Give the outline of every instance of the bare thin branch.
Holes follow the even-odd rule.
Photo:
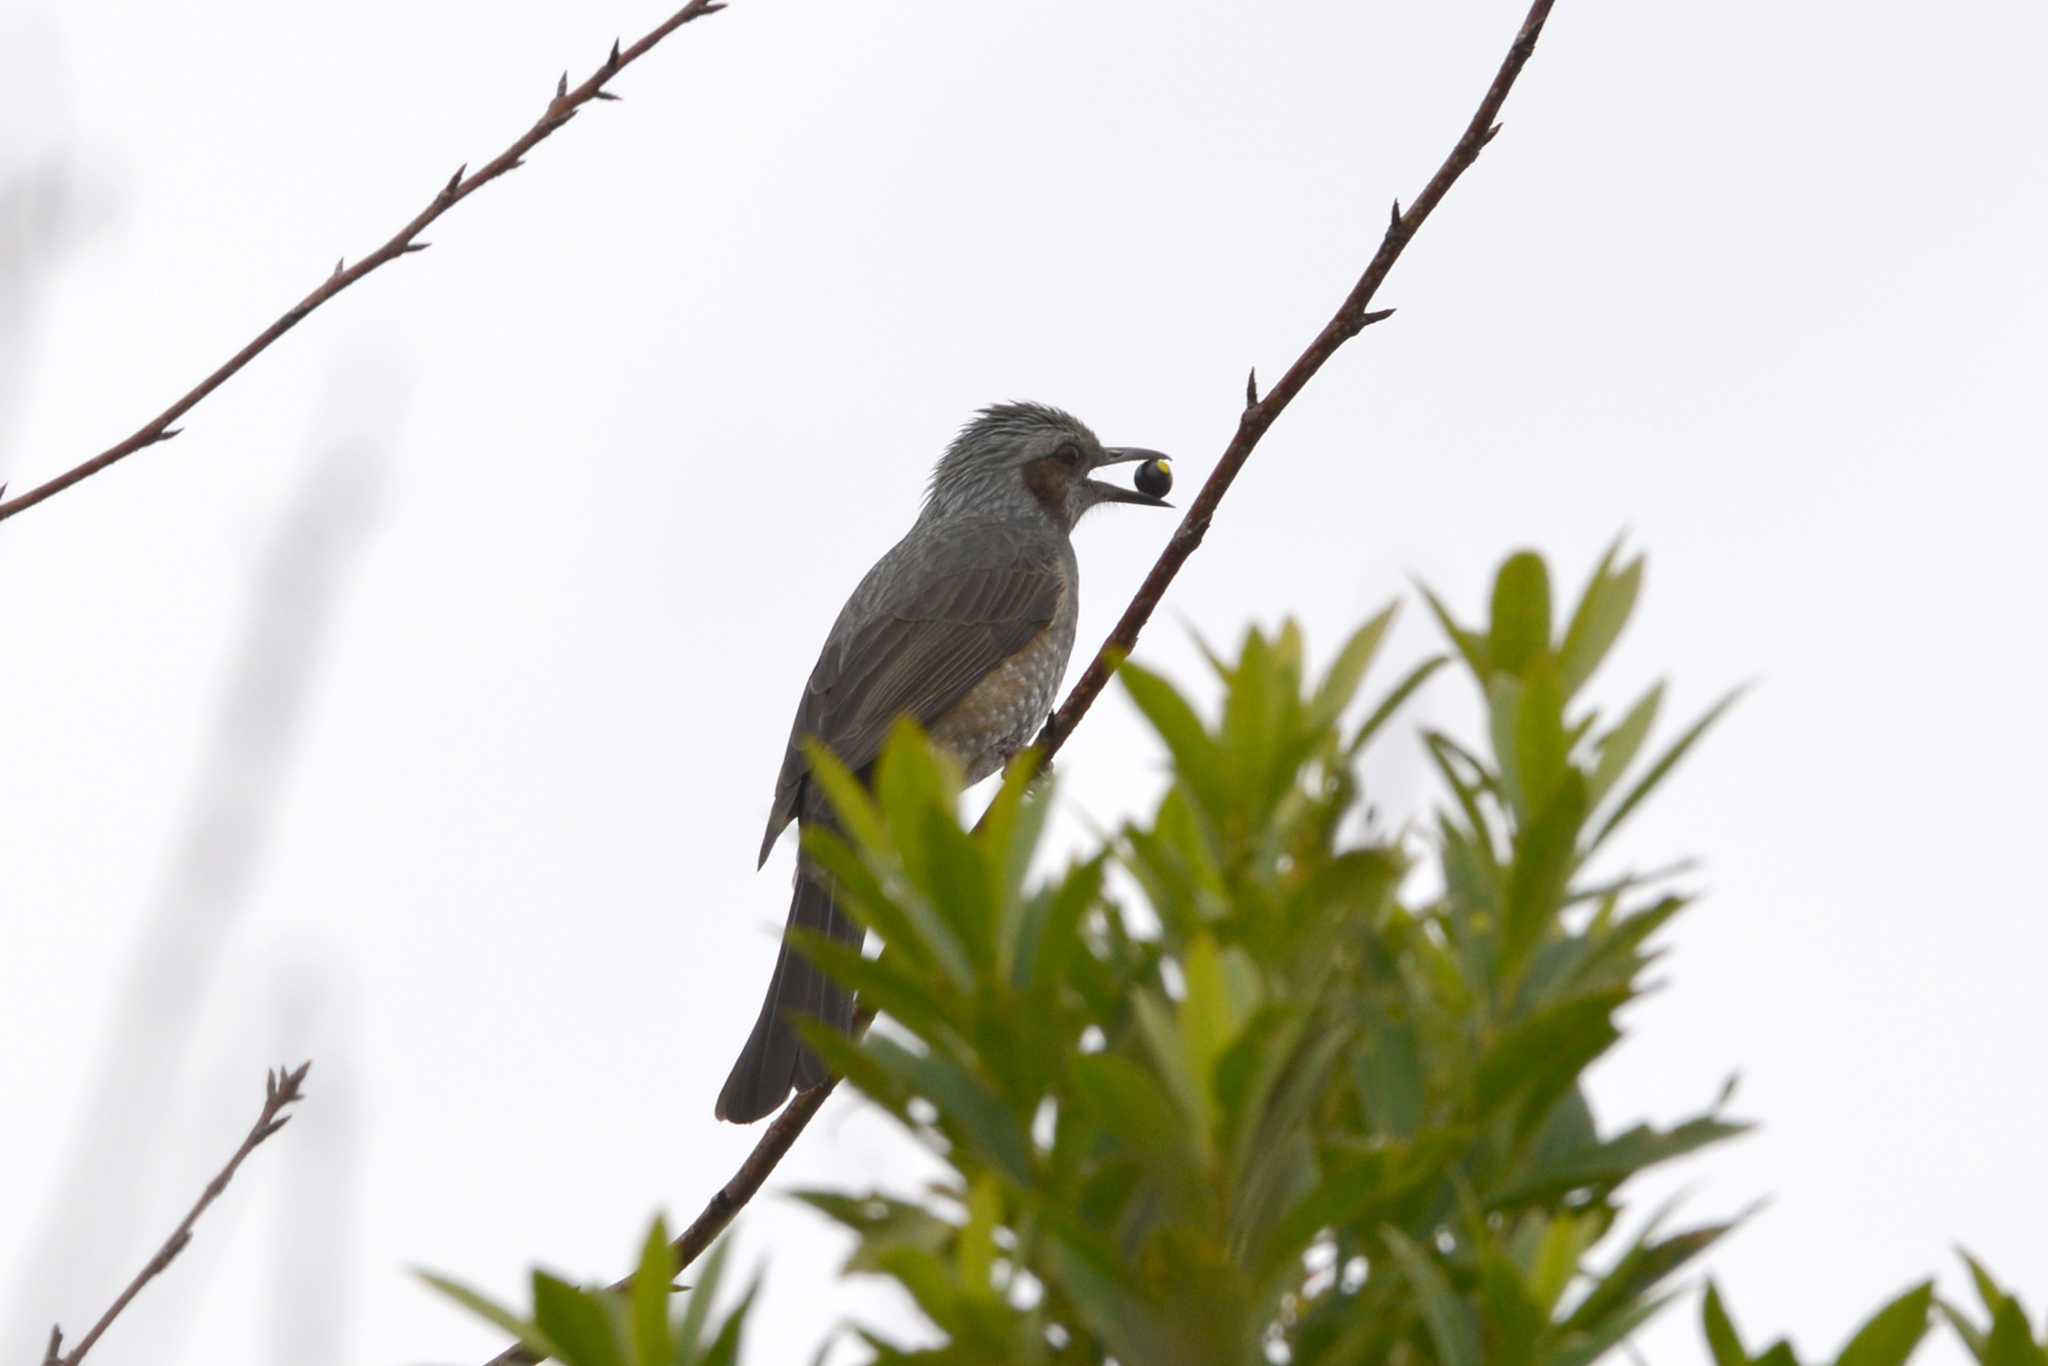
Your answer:
[[[1417,230],[1498,129],[1495,118],[1536,44],[1555,0],[1534,0],[1510,49],[1472,119],[1452,151],[1405,213],[1397,206],[1378,250],[1335,314],[1265,396],[1257,397],[1255,372],[1247,384],[1247,402],[1234,437],[1121,618],[1057,713],[1048,722],[1036,741],[1047,764],[1100,694],[1117,660],[1127,655],[1179,568],[1202,541],[1220,501],[1271,424],[1332,355],[1363,328],[1391,316],[1393,309],[1371,310],[1373,296]],[[698,1219],[673,1242],[680,1268],[702,1253],[761,1186],[836,1086],[836,1080],[796,1095],[772,1122],[736,1174],[714,1196]],[[513,1346],[487,1366],[524,1366],[538,1359],[521,1346]],[[630,1282],[623,1279],[612,1287],[623,1290]]]
[[[1417,230],[1500,128],[1495,120],[1509,92],[1529,58],[1551,10],[1554,0],[1534,0],[1512,45],[1472,119],[1445,161],[1404,211],[1397,205],[1374,257],[1336,312],[1264,397],[1245,406],[1236,433],[1124,613],[1058,711],[1049,720],[1035,742],[1050,760],[1105,687],[1117,660],[1127,656],[1174,577],[1205,536],[1221,500],[1273,422],[1338,349],[1361,329],[1389,316],[1393,310],[1372,310],[1369,304]]]
[[[606,98],[605,84],[679,27],[726,8],[722,0],[692,0],[623,52],[615,47],[603,66],[577,87],[568,87],[566,71],[547,107],[531,127],[499,155],[465,178],[461,168],[416,216],[388,240],[345,270],[339,260],[333,273],[242,348],[145,425],[121,441],[50,480],[0,504],[0,522],[34,506],[136,452],[159,443],[176,434],[171,425],[329,299],[394,259],[426,249],[417,236],[449,209],[485,185],[523,164],[523,158],[591,101]]]
[[[45,1358],[45,1366],[77,1366],[115,1319],[153,1278],[162,1273],[191,1240],[193,1227],[208,1207],[220,1196],[248,1156],[287,1122],[286,1108],[303,1098],[302,1086],[311,1065],[310,1060],[293,1069],[280,1069],[266,1074],[266,1098],[260,1114],[227,1164],[209,1181],[187,1214],[98,1320],[69,1353],[59,1355],[63,1337],[59,1328],[53,1325]]]

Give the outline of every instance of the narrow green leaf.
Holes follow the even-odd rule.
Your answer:
[[[1133,1019],[1157,1070],[1203,1146],[1205,1158],[1215,1129],[1208,1089],[1191,1071],[1190,1052],[1183,1041],[1175,1016],[1153,991],[1140,989],[1132,995]]]
[[[1748,1132],[1753,1125],[1701,1116],[1663,1132],[1642,1124],[1604,1142],[1537,1164],[1503,1190],[1489,1197],[1489,1206],[1508,1206],[1530,1201],[1546,1200],[1580,1188],[1608,1189],[1649,1168]]]
[[[724,1237],[711,1250],[687,1295],[683,1316],[675,1332],[677,1362],[689,1363],[698,1361],[704,1333],[723,1273],[732,1241]]]
[[[1716,1366],[1750,1366],[1750,1359],[1737,1331],[1722,1302],[1716,1285],[1710,1281],[1707,1286],[1703,1304],[1703,1330]]]
[[[1503,970],[1511,975],[1554,924],[1562,908],[1570,876],[1578,861],[1578,839],[1588,815],[1584,780],[1576,770],[1567,770],[1559,779],[1550,803],[1518,837],[1514,865],[1509,876],[1502,951]]]
[[[1153,1076],[1129,1059],[1115,1054],[1097,1053],[1075,1058],[1069,1073],[1078,1099],[1097,1124],[1144,1164],[1150,1175],[1178,1201],[1203,1190],[1201,1157],[1198,1144],[1185,1115],[1178,1110]]]
[[[561,1349],[556,1354],[565,1366],[625,1366],[626,1356],[616,1333],[614,1320],[603,1297],[610,1293],[602,1290],[587,1291],[538,1269],[532,1275],[535,1322]]]
[[[1470,1306],[1455,1293],[1432,1257],[1421,1250],[1397,1229],[1389,1225],[1380,1230],[1416,1295],[1425,1325],[1443,1366],[1481,1366],[1484,1361],[1479,1326]]]
[[[1690,749],[1745,692],[1747,688],[1737,688],[1725,696],[1704,714],[1659,757],[1642,779],[1635,784],[1608,818],[1589,847],[1596,850],[1648,796]]]
[[[1458,625],[1442,602],[1426,585],[1417,585],[1443,631],[1456,647],[1483,692],[1489,687],[1495,667],[1489,655],[1486,640]]]
[[[675,1350],[670,1331],[670,1298],[678,1269],[665,1220],[657,1215],[648,1230],[630,1288],[630,1306],[632,1318],[632,1354],[637,1366],[667,1366]]]
[[[1622,991],[1606,991],[1566,1000],[1523,1019],[1501,1033],[1497,1042],[1481,1057],[1475,1075],[1476,1101],[1482,1113],[1489,1112],[1523,1089],[1546,1078],[1574,1076],[1621,1038],[1611,1016],[1628,999]]]
[[[893,851],[881,813],[865,786],[830,750],[813,738],[806,737],[803,742],[809,774],[824,793],[838,823],[847,833],[856,849],[870,856],[883,856]]]
[[[1547,1318],[1555,1309],[1579,1268],[1580,1258],[1597,1239],[1600,1231],[1594,1217],[1560,1212],[1547,1222],[1529,1279],[1531,1294]]]
[[[1966,1250],[1957,1249],[1969,1272],[1975,1289],[1986,1310],[1995,1315],[2010,1296],[1997,1283],[1978,1259]]]
[[[1483,1295],[1489,1332],[1487,1366],[1519,1366],[1532,1360],[1537,1339],[1547,1324],[1547,1314],[1534,1299],[1514,1263],[1502,1253],[1488,1249],[1483,1256],[1480,1271],[1480,1288]]]
[[[967,1204],[967,1221],[960,1233],[956,1255],[957,1280],[964,1294],[981,1299],[994,1299],[993,1271],[996,1259],[996,1233],[1002,1212],[1002,1198],[1000,1188],[993,1178],[984,1176],[973,1183]]]
[[[1216,1105],[1214,1072],[1217,1061],[1236,1038],[1243,1024],[1226,981],[1223,957],[1209,933],[1198,933],[1189,944],[1181,963],[1187,991],[1180,1007],[1178,1028],[1189,1071],[1203,1094],[1205,1114],[1214,1114]]]
[[[749,1286],[733,1309],[722,1322],[712,1343],[694,1360],[686,1359],[679,1353],[677,1366],[739,1366],[744,1330],[759,1289],[758,1280]],[[690,1348],[684,1347],[680,1351],[687,1352]]]
[[[940,812],[949,823],[957,824],[958,774],[949,758],[937,751],[913,718],[902,716],[892,726],[875,768],[875,795],[906,874],[915,888],[932,892],[928,838],[933,825],[931,814]]]
[[[1343,647],[1321,680],[1309,705],[1305,721],[1310,730],[1319,732],[1333,725],[1357,694],[1381,645],[1397,615],[1397,603],[1390,605],[1360,628]]]
[[[1219,811],[1228,806],[1221,751],[1187,700],[1164,678],[1126,660],[1117,673],[1131,699],[1165,743],[1173,760],[1175,772],[1208,811]]]
[[[967,991],[976,977],[967,951],[951,927],[921,894],[899,886],[886,887],[876,879],[847,844],[819,823],[803,830],[803,850],[827,876],[838,900],[861,921],[881,934],[885,942],[901,951],[908,958],[945,975],[960,991]]]
[[[1521,788],[1531,811],[1545,811],[1566,769],[1570,745],[1564,719],[1565,697],[1559,686],[1556,669],[1546,657],[1538,657],[1527,663],[1513,720],[1513,743]]]
[[[1411,696],[1439,669],[1448,662],[1448,656],[1436,655],[1423,661],[1405,675],[1369,715],[1345,746],[1347,757],[1354,759],[1364,750],[1374,736],[1392,719]]]
[[[913,1052],[887,1038],[870,1036],[860,1048],[877,1066],[936,1107],[948,1132],[970,1143],[980,1157],[994,1164],[1024,1187],[1033,1185],[1035,1177],[1031,1144],[1014,1116],[1001,1102],[958,1064],[933,1054]]]
[[[1588,784],[1590,802],[1597,806],[1625,773],[1652,729],[1663,698],[1664,686],[1660,681],[1635,703],[1614,728],[1603,735],[1597,743],[1597,760]]]
[[[1560,652],[1561,677],[1567,698],[1582,688],[1606,656],[1631,615],[1642,584],[1645,560],[1639,556],[1616,574],[1607,572],[1615,551],[1611,548],[1578,604]]]
[[[1490,657],[1495,668],[1511,675],[1521,675],[1530,661],[1549,651],[1552,631],[1552,604],[1548,570],[1540,556],[1526,551],[1511,556],[1498,571],[1493,589],[1489,643]]]
[[[1876,1312],[1856,1333],[1837,1359],[1836,1366],[1904,1366],[1930,1328],[1930,1316],[1934,1292],[1932,1281],[1917,1286],[1901,1295]]]
[[[1051,1268],[1058,1284],[1084,1316],[1088,1326],[1121,1361],[1134,1363],[1166,1360],[1160,1354],[1169,1336],[1160,1308],[1133,1283],[1130,1269],[1115,1252],[1097,1245],[1088,1233],[1077,1225],[1062,1224],[1047,1231]]]
[[[2048,1344],[2036,1344],[2031,1337],[2031,1329],[2022,1306],[2016,1298],[2008,1298],[1995,1310],[1990,1330],[1985,1340],[1984,1366],[2048,1366]]]
[[[1103,878],[1105,854],[1071,867],[1057,886],[1033,898],[1029,911],[1020,924],[1012,982],[1020,992],[1037,989],[1062,982],[1075,955],[1081,948],[1081,924],[1087,910],[1097,902]]]
[[[461,1283],[431,1272],[415,1271],[415,1275],[435,1291],[517,1339],[529,1349],[544,1358],[560,1355],[560,1350],[551,1338],[536,1325],[523,1320],[511,1310]]]

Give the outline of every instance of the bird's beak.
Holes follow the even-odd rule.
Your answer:
[[[1084,481],[1098,501],[1131,503],[1151,507],[1169,508],[1173,506],[1162,496],[1091,479]],[[1154,450],[1132,447],[1112,447],[1104,449],[1104,457],[1093,468],[1100,468],[1107,465],[1143,462],[1158,462],[1162,475],[1169,464],[1168,458]]]

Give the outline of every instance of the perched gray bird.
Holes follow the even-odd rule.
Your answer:
[[[1029,742],[1050,708],[1076,638],[1079,566],[1068,535],[1087,510],[1104,501],[1169,506],[1157,492],[1140,493],[1086,477],[1099,466],[1145,461],[1155,489],[1167,466],[1157,451],[1103,446],[1084,424],[1062,411],[1033,403],[989,407],[959,433],[935,467],[922,511],[907,535],[878,561],[851,595],[831,629],[797,709],[759,856],[763,864],[786,825],[830,821],[828,804],[810,777],[802,743],[813,737],[865,781],[895,720],[910,715],[956,759],[970,784],[995,772]],[[850,996],[784,941],[758,1019],[717,1100],[717,1117],[745,1124],[775,1111],[792,1089],[812,1088],[829,1079],[824,1063],[795,1035],[788,1018],[800,1012],[848,1030],[854,1009]],[[837,907],[821,876],[801,855],[787,924],[859,943],[862,928]]]

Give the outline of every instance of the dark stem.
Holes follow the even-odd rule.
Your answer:
[[[458,170],[422,211],[390,238],[350,268],[337,261],[335,270],[306,297],[290,308],[241,349],[144,426],[116,444],[46,482],[0,504],[0,522],[26,510],[140,450],[173,438],[181,429],[171,425],[311,313],[346,288],[398,257],[423,250],[430,244],[416,240],[419,233],[476,190],[521,165],[526,154],[573,117],[581,106],[593,100],[617,98],[604,91],[604,84],[679,27],[725,8],[721,0],[693,0],[627,49],[618,50],[589,78],[571,90],[564,80],[538,120],[507,149],[465,178],[466,166]]]

